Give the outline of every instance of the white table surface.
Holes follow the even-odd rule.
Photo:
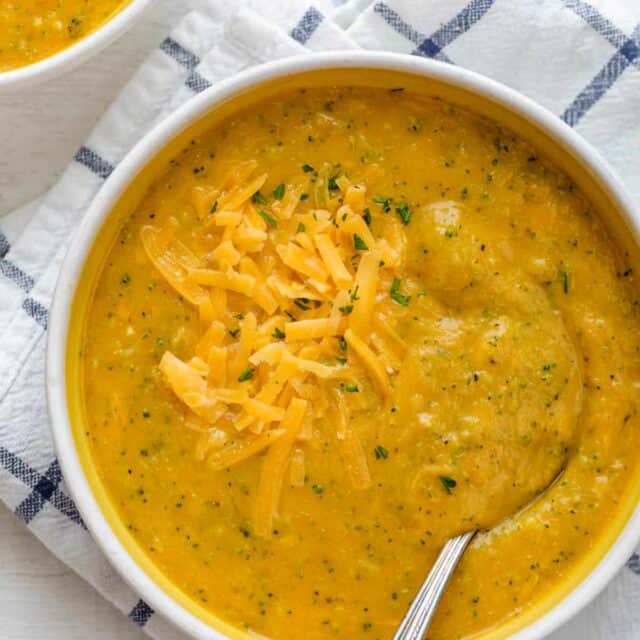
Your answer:
[[[0,216],[44,193],[56,180],[99,117],[150,50],[161,41],[170,26],[185,9],[186,0],[155,0],[154,4],[136,27],[115,44],[83,66],[58,80],[23,91],[0,96]],[[4,506],[0,505],[0,637],[7,640],[142,640],[146,636],[75,574],[48,552]],[[580,617],[552,636],[552,640],[601,640],[602,630],[589,628]],[[593,606],[602,606],[605,602],[600,597]]]

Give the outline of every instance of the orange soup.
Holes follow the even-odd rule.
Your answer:
[[[495,629],[495,637],[571,579],[589,552],[604,540],[634,482],[640,437],[638,407],[640,381],[638,288],[629,257],[616,246],[591,205],[571,181],[534,148],[498,124],[443,101],[404,90],[326,87],[289,91],[239,111],[191,143],[164,168],[121,228],[97,279],[88,308],[79,361],[84,408],[82,432],[101,480],[120,518],[148,559],[191,601],[240,630],[275,639],[388,639],[395,629],[446,539],[461,532],[480,529],[457,570],[429,633],[430,640],[455,640]]]
[[[40,0],[0,0],[0,72],[14,69],[28,65],[53,55],[69,47],[105,23],[127,4],[130,0]]]

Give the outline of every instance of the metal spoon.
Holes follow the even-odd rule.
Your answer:
[[[450,539],[445,544],[436,561],[405,615],[392,640],[421,640],[429,626],[446,587],[457,566],[459,561],[476,531],[472,531]]]
[[[465,550],[477,531],[471,531],[450,539],[445,544],[436,561],[413,601],[394,635],[392,640],[422,640],[432,620],[445,589],[449,582]],[[549,491],[558,481],[565,471],[563,467],[546,488],[542,491],[530,502],[518,511],[514,516],[518,515],[527,509]]]

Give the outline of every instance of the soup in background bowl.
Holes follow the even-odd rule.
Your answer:
[[[511,92],[466,72],[399,56],[360,54],[346,61],[335,55],[274,64],[197,99],[138,147],[103,189],[79,233],[82,250],[67,259],[53,310],[48,373],[54,433],[65,473],[85,519],[114,562],[150,602],[197,637],[301,637],[390,638],[446,538],[479,527],[439,609],[429,637],[540,637],[601,588],[638,537],[637,524],[626,525],[637,503],[638,469],[633,456],[637,440],[638,326],[635,242],[624,226],[636,223],[617,185],[596,156],[552,117]],[[550,490],[533,499],[562,471]]]
[[[31,0],[19,0],[0,3],[0,86],[21,86],[60,74],[103,48],[132,25],[135,19],[151,0],[67,0],[63,2],[52,0],[39,1]]]

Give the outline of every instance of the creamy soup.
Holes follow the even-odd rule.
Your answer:
[[[28,65],[53,55],[69,47],[107,21],[130,0],[0,0],[0,72],[6,71]]]
[[[236,628],[271,638],[390,638],[447,537],[481,528],[451,583],[429,635],[432,640],[462,639],[518,617],[562,585],[604,535],[632,481],[638,444],[639,330],[635,276],[583,194],[533,148],[497,124],[439,100],[399,89],[329,88],[290,91],[239,112],[191,143],[165,167],[119,232],[100,274],[89,307],[80,357],[87,437],[93,461],[122,521],[153,563],[187,596]]]

